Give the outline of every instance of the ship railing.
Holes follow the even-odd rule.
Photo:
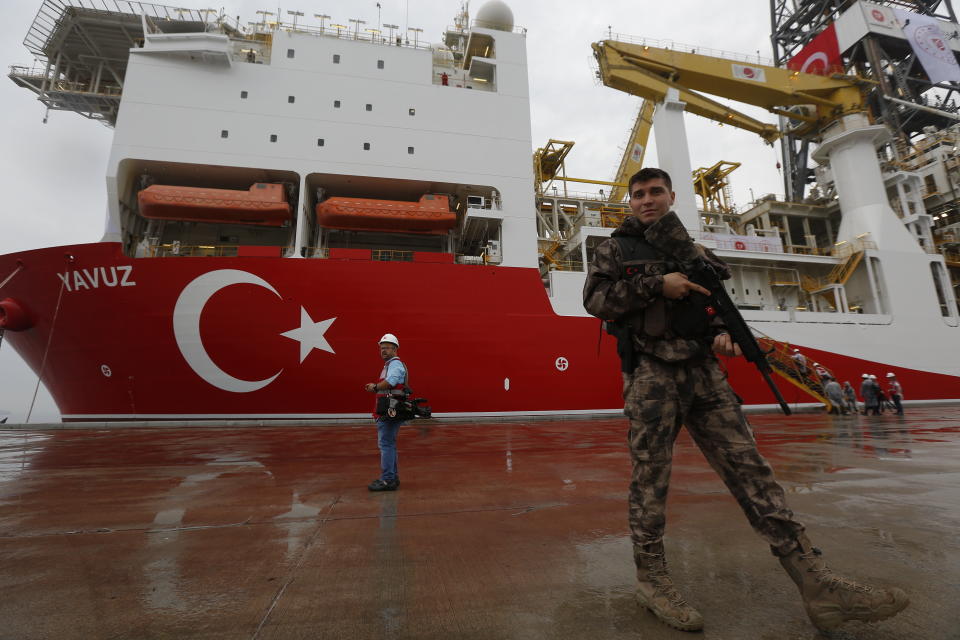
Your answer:
[[[234,257],[238,255],[239,245],[179,245],[175,243],[166,243],[149,247],[146,257]]]
[[[376,249],[371,251],[371,259],[374,261],[397,261],[412,262],[414,251],[378,249]]]
[[[608,202],[608,197],[602,193],[594,192],[588,192],[565,189],[561,187],[551,187],[550,189],[539,194],[541,197],[550,198],[604,202]],[[563,179],[557,178],[558,182]],[[609,203],[612,204],[623,204],[621,203]]]
[[[335,24],[324,24],[320,26],[280,21],[272,22],[251,23],[249,28],[243,31],[248,35],[261,34],[268,34],[278,31],[283,31],[289,33],[300,33],[309,35],[333,37],[344,40],[352,40],[363,41],[386,46],[395,46],[425,50],[432,50],[433,46],[428,42],[422,42],[416,37],[412,39],[397,32],[389,33],[385,35],[379,29],[363,29]]]
[[[662,40],[612,32],[609,28],[604,38],[620,42],[653,47],[726,59],[767,66],[776,66],[773,60],[764,56],[708,48],[697,45],[682,44],[671,40]]]
[[[122,88],[118,86],[109,84],[104,79],[97,91],[93,91],[93,80],[86,82],[69,81],[55,77],[53,69],[44,62],[38,60],[33,66],[20,65],[11,65],[8,76],[32,81],[38,84],[48,81],[46,93],[56,92],[73,93],[85,93],[115,97],[119,97],[122,93]]]
[[[471,28],[492,28],[487,25],[476,19],[471,21]],[[511,31],[514,33],[527,34],[527,28],[525,27],[515,25]],[[453,27],[448,30],[459,31],[463,31],[457,27]]]
[[[569,272],[584,272],[584,263],[581,261],[554,261],[550,263],[550,269],[553,270]]]
[[[327,248],[306,246],[301,248],[301,256],[307,258],[329,258],[329,251]]]
[[[149,19],[170,21],[206,23],[209,30],[221,26],[240,31],[239,23],[233,18],[220,11],[209,9],[193,9],[142,2],[134,0],[44,0],[23,43],[30,52],[39,57],[43,58],[51,36],[61,24],[61,20],[69,8],[78,8],[105,14],[117,13],[137,16],[144,15]]]
[[[825,381],[809,362],[802,366],[795,358],[790,343],[777,341],[765,335],[761,335],[758,339],[761,349],[767,353],[767,360],[775,372],[789,382],[823,403],[829,410],[832,406],[826,396],[824,388]],[[833,372],[825,367],[819,366],[828,376],[834,377]]]

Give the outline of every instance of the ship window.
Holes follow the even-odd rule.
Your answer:
[[[340,108],[341,104],[341,101],[339,100],[335,100],[334,103],[334,107],[336,108]]]
[[[384,69],[384,60],[378,60],[377,63],[377,68],[380,69]]]
[[[288,103],[292,104],[295,103],[295,96],[288,96]]]
[[[886,297],[884,292],[888,290],[886,287],[885,280],[880,259],[875,257],[869,257],[869,265],[872,270],[874,279],[874,283],[870,283],[876,287],[874,292],[876,296],[876,305],[874,313],[884,314],[889,313],[889,308]]]
[[[287,57],[292,59],[295,55],[295,50],[293,49],[288,49],[287,52]]]
[[[410,108],[408,112],[410,116],[415,116],[415,108]]]
[[[228,130],[222,130],[221,133],[221,138],[228,138]]]
[[[409,146],[407,149],[408,154],[414,154],[414,148],[413,146]]]
[[[248,91],[244,91],[246,90],[240,92],[240,98],[243,99],[247,99],[248,97]]]
[[[366,104],[365,108],[367,112],[372,111],[372,104]]]
[[[277,142],[278,136],[275,134],[271,134],[270,137],[270,142]]]
[[[333,63],[335,64],[339,64],[340,62],[340,54],[334,54],[333,57]]]
[[[318,138],[317,141],[317,146],[321,146],[321,147],[325,145],[325,140],[322,138]]]
[[[946,279],[942,264],[935,262],[931,262],[930,266],[937,296],[941,314],[944,317],[951,317],[952,313],[950,305],[946,294],[947,288],[945,285]]]
[[[363,145],[363,149],[366,150],[370,150],[371,146],[369,142],[365,142]]]

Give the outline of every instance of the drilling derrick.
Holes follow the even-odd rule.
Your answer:
[[[955,55],[960,47],[960,31],[954,11],[948,0],[883,0],[876,2],[857,0],[770,0],[771,38],[775,65],[826,75],[838,74],[857,75],[874,83],[867,96],[868,113],[875,122],[885,124],[893,134],[893,156],[903,153],[926,127],[944,128],[957,122],[958,101],[955,94],[959,87],[953,82],[933,83],[904,34],[911,17],[906,12],[937,19],[943,36]],[[781,116],[781,127],[786,133],[781,140],[785,189],[788,202],[804,199],[806,185],[813,181],[813,172],[809,165],[809,139],[789,133],[789,120]],[[811,50],[816,50],[821,42],[829,38],[836,42],[836,58],[829,64],[821,64],[826,56],[805,68]]]

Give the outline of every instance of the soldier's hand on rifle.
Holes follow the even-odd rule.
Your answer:
[[[713,343],[713,348],[714,352],[721,355],[734,357],[742,355],[741,349],[731,338],[729,334],[721,333],[716,336]]]
[[[675,300],[684,298],[688,295],[690,291],[697,291],[708,296],[712,293],[703,287],[689,280],[687,276],[680,272],[672,272],[663,276],[663,282],[662,295],[667,298]]]

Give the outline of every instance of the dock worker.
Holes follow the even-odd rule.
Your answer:
[[[768,463],[759,452],[753,435],[715,355],[740,356],[740,349],[707,313],[706,307],[683,303],[694,291],[709,296],[709,291],[689,279],[684,266],[702,257],[727,279],[731,272],[712,252],[694,244],[672,207],[675,198],[669,174],[659,169],[645,167],[628,180],[631,214],[595,251],[584,286],[584,308],[607,323],[608,330],[617,337],[623,381],[624,412],[629,420],[628,443],[632,461],[632,477],[629,487],[629,524],[638,579],[637,600],[664,623],[687,632],[703,629],[703,616],[681,596],[668,571],[664,548],[667,498],[675,439],[683,425],[731,491],[754,529],[767,543],[798,588],[810,619],[819,629],[831,629],[851,620],[875,621],[891,617],[907,606],[909,598],[899,589],[878,589],[855,583],[832,572],[786,504],[785,494]]]
[[[820,381],[825,382],[829,376],[829,372],[820,364],[815,362],[813,365],[815,371]]]
[[[843,388],[843,393],[847,408],[850,413],[854,415],[858,413],[858,407],[856,393],[850,382],[845,380]]]
[[[883,414],[885,409],[893,409],[893,406],[881,385],[880,386],[879,381],[875,375],[871,375],[870,377],[876,388],[878,399],[879,412]]]
[[[894,373],[888,372],[886,376],[887,380],[889,397],[890,397],[895,407],[896,415],[904,415],[902,404],[903,395],[902,386],[898,381]]]
[[[792,358],[795,362],[801,378],[806,376],[807,372],[807,364],[806,357],[798,350],[800,349],[794,348]]]
[[[844,403],[843,391],[839,383],[828,374],[823,378],[825,382],[824,387],[825,394],[831,405],[829,413],[836,414],[846,413],[846,409]]]
[[[879,397],[877,392],[878,388],[874,380],[872,380],[870,374],[864,373],[862,376],[862,381],[860,390],[860,394],[865,404],[863,414],[868,415],[872,413],[874,415],[879,415]]]
[[[381,456],[381,475],[367,486],[370,491],[394,491],[400,487],[398,468],[397,437],[400,427],[406,422],[402,420],[391,418],[387,415],[387,407],[390,396],[402,393],[408,379],[407,369],[398,356],[399,340],[394,334],[388,333],[381,337],[378,344],[381,357],[384,363],[378,382],[365,384],[365,390],[376,394],[377,400],[374,413],[378,434],[378,446]]]

